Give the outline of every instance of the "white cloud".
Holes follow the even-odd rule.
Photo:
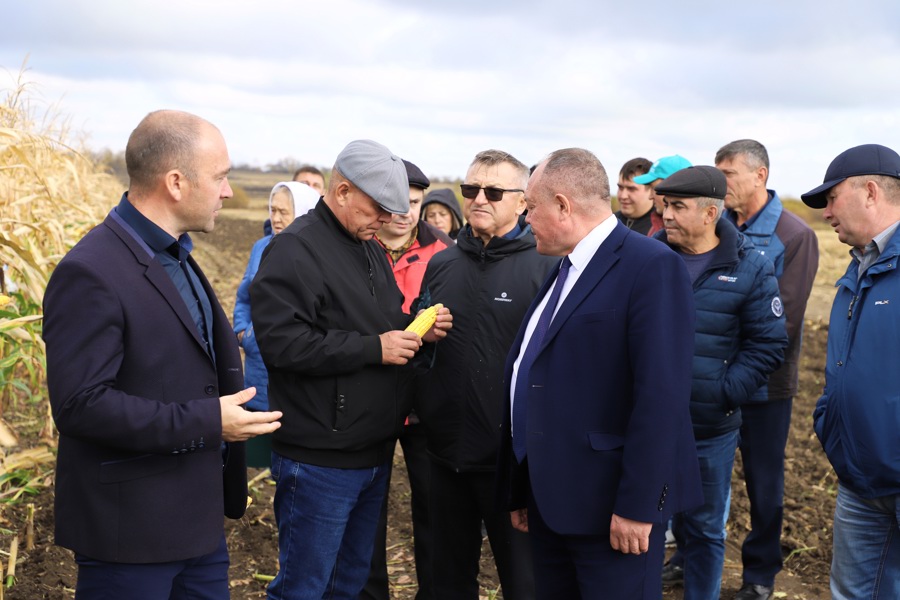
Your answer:
[[[288,156],[328,167],[345,143],[361,137],[376,138],[434,175],[462,175],[475,152],[490,147],[506,149],[531,164],[558,147],[583,146],[595,151],[614,176],[622,162],[640,154],[651,159],[677,152],[696,162],[710,162],[718,146],[734,139],[752,136],[768,146],[772,160],[772,184],[796,196],[819,182],[830,159],[849,146],[873,141],[900,149],[896,99],[900,93],[900,78],[892,76],[900,59],[900,4],[888,0],[760,2],[712,6],[699,0],[611,5],[584,0],[425,3],[408,0],[334,0],[312,4],[275,0],[131,1],[39,0],[12,4],[5,15],[9,22],[0,41],[0,65],[15,74],[25,55],[30,53],[28,78],[40,84],[43,96],[60,103],[97,146],[121,150],[133,126],[149,111],[163,107],[187,109],[215,122],[226,135],[233,160],[263,165]],[[864,21],[864,31],[846,27]]]

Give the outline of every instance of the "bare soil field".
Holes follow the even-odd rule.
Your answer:
[[[794,414],[787,451],[785,513],[783,541],[785,568],[777,580],[778,598],[809,600],[828,597],[828,574],[831,555],[831,527],[837,481],[813,433],[811,421],[813,406],[822,389],[828,314],[835,280],[848,261],[847,253],[830,230],[819,229],[822,264],[807,314],[801,371],[800,392],[794,403]],[[77,571],[70,552],[53,545],[53,502],[52,471],[48,473],[38,494],[16,503],[0,505],[0,527],[13,531],[23,529],[26,502],[35,503],[35,549],[27,551],[20,549],[16,585],[4,591],[8,600],[73,599]],[[232,598],[237,600],[265,598],[266,578],[277,571],[277,537],[271,507],[273,487],[265,477],[252,485],[253,502],[243,519],[225,524],[231,558]],[[264,211],[258,210],[223,212],[212,235],[196,235],[196,255],[229,314],[253,242],[261,236]],[[403,461],[398,449],[389,501],[388,558],[393,598],[412,599],[416,592],[408,486]],[[738,456],[733,481],[733,495],[722,597],[730,599],[740,586],[740,544],[749,526],[748,506],[741,478],[742,468]],[[481,581],[482,598],[502,598],[488,547],[485,543]],[[681,599],[680,587],[666,590],[666,599]],[[9,549],[8,536],[1,536],[0,551]],[[14,423],[21,432],[29,430],[29,422]],[[23,434],[23,446],[38,443]],[[4,566],[9,557],[0,553]]]

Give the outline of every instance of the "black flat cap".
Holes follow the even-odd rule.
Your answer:
[[[657,194],[674,197],[690,198],[703,197],[707,198],[724,199],[727,187],[725,175],[718,169],[712,166],[701,165],[686,168],[676,172],[665,179],[654,189]]]
[[[404,159],[402,160],[406,168],[409,186],[427,190],[431,183],[427,176],[414,164]]]

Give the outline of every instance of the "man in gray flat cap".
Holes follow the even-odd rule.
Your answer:
[[[376,530],[395,443],[411,407],[409,362],[423,343],[415,333],[402,331],[412,318],[401,310],[403,299],[382,248],[372,239],[384,223],[409,211],[409,187],[404,163],[385,147],[368,139],[351,142],[336,159],[327,191],[313,210],[297,219],[270,242],[250,290],[252,318],[260,350],[269,373],[269,402],[283,412],[283,434],[273,438],[272,474],[276,481],[274,507],[279,533],[279,572],[267,590],[272,600],[307,598],[356,598],[367,579]],[[452,317],[442,308],[437,323],[423,338],[430,343],[445,335]]]
[[[782,305],[772,263],[753,248],[749,240],[726,219],[721,219],[727,187],[725,175],[713,166],[695,166],[678,171],[657,186],[655,192],[662,198],[665,231],[657,236],[683,258],[693,285],[696,314],[690,409],[703,489],[703,503],[700,507],[675,515],[674,524],[684,565],[684,600],[719,599],[725,552],[725,525],[729,511],[732,469],[741,425],[741,404],[766,398],[764,384],[771,373],[780,366],[787,341]]]

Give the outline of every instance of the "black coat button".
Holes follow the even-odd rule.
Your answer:
[[[216,387],[212,385],[208,385],[205,387],[205,391],[207,395],[213,395],[215,391]]]

